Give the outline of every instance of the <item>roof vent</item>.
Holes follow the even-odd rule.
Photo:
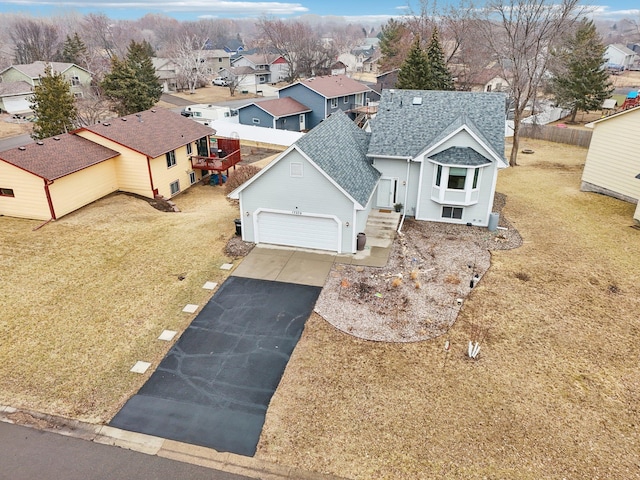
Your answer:
[[[53,137],[53,140],[58,141],[60,140],[60,137]]]
[[[151,110],[152,113],[156,113],[156,110],[154,109]]]
[[[123,117],[122,119],[121,117],[121,120],[126,122],[127,120],[127,119]]]
[[[103,126],[110,126],[111,124],[107,122],[103,123]]]
[[[21,146],[17,148],[21,151],[25,151],[26,149],[26,147],[25,146]]]
[[[414,97],[412,103],[414,105],[422,105],[423,98],[421,97]]]
[[[37,141],[37,143],[36,141],[37,145],[42,145],[45,143],[41,141]]]

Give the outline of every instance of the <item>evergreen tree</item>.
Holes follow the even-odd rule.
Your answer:
[[[146,41],[139,43],[132,41],[128,48],[127,58],[122,60],[115,56],[112,58],[111,73],[107,74],[102,83],[102,87],[106,96],[115,102],[115,107],[117,114],[122,116],[149,109],[158,102],[162,93],[162,89],[151,59],[152,48]]]
[[[75,99],[71,91],[69,82],[60,72],[52,72],[51,66],[47,64],[45,68],[44,76],[40,78],[40,84],[34,87],[34,95],[28,98],[36,118],[32,135],[33,139],[41,139],[65,133],[74,128],[77,117]]]
[[[427,47],[426,55],[428,68],[428,72],[425,89],[430,90],[454,90],[454,83],[453,78],[446,65],[443,51],[439,41],[437,28],[434,27],[430,42]]]
[[[592,20],[583,19],[574,33],[563,47],[554,52],[554,57],[557,61],[557,65],[552,69],[554,77],[551,83],[552,91],[558,104],[571,110],[571,122],[575,122],[576,115],[578,110],[585,111],[597,110],[601,107],[604,100],[610,97],[613,90],[608,74],[603,66],[606,62],[605,55],[606,49]]]
[[[400,69],[397,82],[396,87],[400,89],[416,89],[420,90],[427,89],[427,81],[429,68],[427,56],[421,48],[419,36],[416,36],[407,56]]]
[[[389,71],[399,67],[401,65],[403,55],[406,51],[406,47],[403,47],[402,37],[408,32],[404,24],[392,18],[382,27],[382,31],[379,35],[379,46],[381,54],[380,67],[382,71]]]
[[[76,31],[72,37],[67,35],[63,46],[63,50],[61,54],[61,62],[72,63],[86,68],[87,48]]]

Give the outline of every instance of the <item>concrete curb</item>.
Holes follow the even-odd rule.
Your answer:
[[[104,425],[92,424],[62,417],[0,405],[0,421],[103,444],[115,446],[146,454],[152,455],[257,479],[274,480],[296,479],[301,480],[345,480],[345,478],[305,471],[227,452],[219,452],[213,449],[123,430]]]

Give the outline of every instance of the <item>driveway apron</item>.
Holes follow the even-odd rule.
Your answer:
[[[223,284],[190,325],[137,394],[132,397],[112,420],[109,425],[119,428],[249,456],[254,455],[270,400],[277,387],[292,352],[320,293],[321,287],[260,279],[231,276]]]

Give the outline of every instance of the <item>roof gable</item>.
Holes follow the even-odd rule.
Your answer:
[[[241,191],[256,181],[278,162],[287,157],[292,150],[296,149],[330,181],[348,196],[351,200],[364,207],[367,203],[380,177],[381,173],[371,165],[366,156],[368,134],[359,128],[342,112],[338,111],[322,122],[290,147],[271,163],[248,181],[229,194],[229,198],[238,198]]]
[[[19,71],[28,77],[34,79],[44,75],[46,66],[50,65],[53,72],[63,73],[74,67],[89,73],[86,69],[72,63],[58,62],[49,62],[37,61],[30,64],[23,64],[13,65],[4,71],[13,68]]]
[[[464,128],[500,159],[504,158],[505,95],[497,92],[485,93],[442,91],[398,90],[383,90],[377,115],[371,122],[372,136],[368,152],[369,156],[408,158],[414,158],[426,149],[435,145]],[[413,101],[418,98],[422,101]]]
[[[152,158],[154,158],[192,142],[215,133],[213,129],[166,109],[153,109],[114,119],[98,124],[81,128],[80,131],[84,130],[89,131]]]
[[[598,124],[614,119],[616,119],[622,116],[631,114],[632,115],[636,114],[640,114],[640,106],[639,106],[624,110],[600,119],[594,121],[589,123],[585,124],[585,127],[594,128]]]
[[[342,111],[337,111],[296,142],[296,146],[358,203],[362,206],[366,205],[371,194],[376,185],[381,174],[370,163],[366,155],[367,147],[369,138],[366,132],[357,127]]]
[[[54,180],[86,168],[117,156],[120,153],[76,135],[70,134],[62,134],[60,135],[1,152],[0,159],[21,169],[48,180]]]

